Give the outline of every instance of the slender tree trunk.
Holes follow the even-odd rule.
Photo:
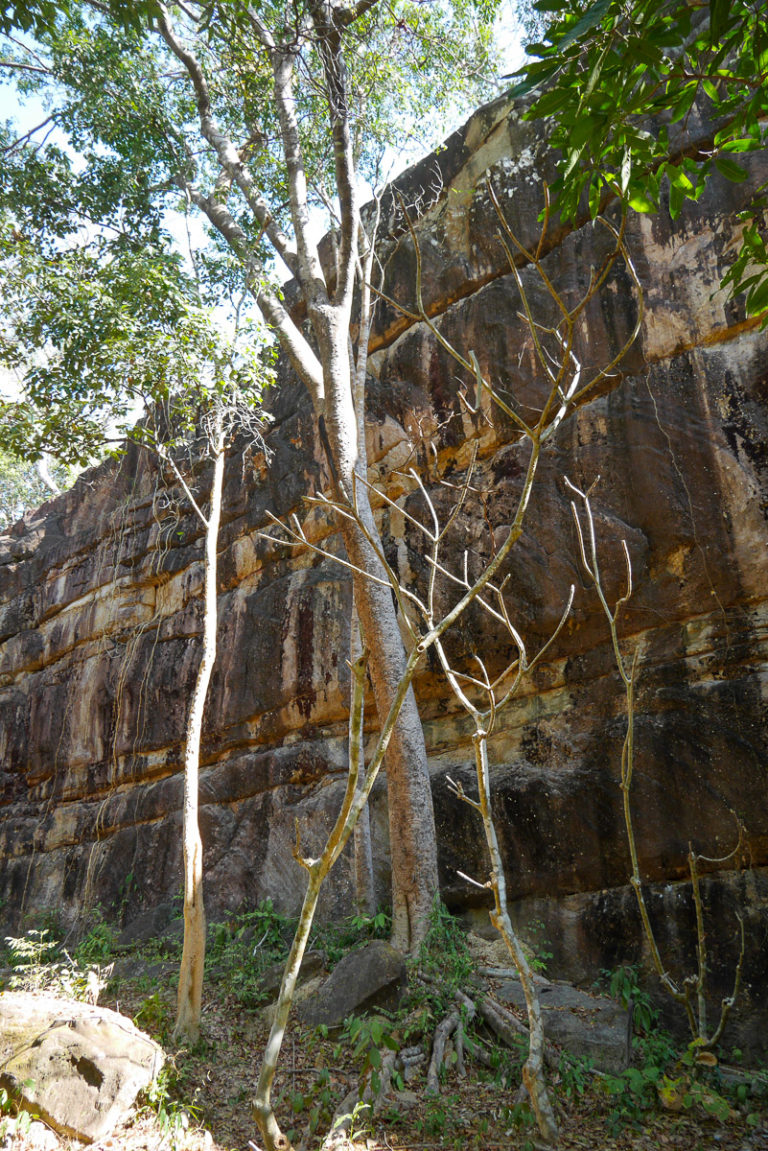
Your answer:
[[[414,952],[425,935],[438,883],[436,834],[425,743],[414,692],[409,688],[390,742],[386,757],[393,902],[392,944],[404,952]],[[373,539],[379,538],[366,487],[353,481],[359,458],[357,422],[353,399],[348,346],[349,318],[341,308],[317,308],[311,319],[321,347],[320,359],[324,369],[324,419],[337,478],[350,498],[354,498],[361,521]],[[363,641],[369,652],[369,668],[379,720],[387,715],[405,671],[406,657],[391,589],[362,576],[354,576],[354,592]],[[358,525],[344,519],[340,527],[349,559],[357,568],[386,582],[387,577],[378,557]]]
[[[529,964],[508,914],[505,876],[502,857],[491,809],[490,777],[487,750],[487,732],[478,724],[473,737],[479,794],[479,804],[491,861],[494,909],[490,914],[491,921],[506,943],[519,975],[526,1002],[529,1025],[529,1053],[522,1069],[522,1079],[528,1091],[541,1136],[549,1146],[558,1142],[558,1127],[547,1089],[544,1067],[545,1039],[539,998]]]
[[[354,864],[354,905],[356,914],[372,916],[376,909],[369,805],[366,803],[355,825],[353,832]],[[362,705],[360,719],[361,737],[356,744],[353,738],[353,727],[356,722],[350,697],[349,740],[349,759],[357,750],[358,758],[357,764],[350,763],[350,770],[356,770],[358,781],[357,791],[361,790],[364,774],[364,741],[362,737],[363,718]],[[357,612],[353,604],[353,613],[350,634],[350,666],[354,665],[362,653]],[[350,685],[350,693],[354,688],[353,681]]]
[[[203,889],[203,849],[199,826],[199,763],[204,707],[216,655],[217,611],[217,546],[222,500],[225,454],[222,435],[223,413],[220,407],[216,413],[214,464],[209,513],[205,525],[203,650],[195,685],[187,727],[183,820],[184,887],[184,937],[177,998],[177,1016],[173,1034],[175,1039],[185,1038],[193,1043],[199,1039],[206,940],[206,924]]]

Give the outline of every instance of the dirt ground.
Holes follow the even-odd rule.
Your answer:
[[[251,1151],[262,1146],[249,1106],[268,1027],[258,1016],[245,1017],[242,1008],[223,996],[209,995],[204,1017],[204,1038],[193,1051],[170,1052],[169,1096],[154,1111],[146,1104],[122,1127],[92,1147],[92,1151]],[[449,1073],[438,1098],[424,1099],[424,1072],[388,1101],[366,1129],[353,1132],[348,1151],[426,1151],[436,1147],[488,1151],[536,1148],[533,1129],[521,1125],[512,1105],[516,1090],[468,1063],[465,1080]],[[758,1128],[747,1127],[744,1114],[736,1113],[724,1124],[701,1115],[656,1110],[617,1131],[613,1102],[590,1083],[582,1084],[554,1077],[562,1151],[711,1151],[767,1151],[768,1121],[762,1119]],[[282,1066],[276,1083],[277,1113],[283,1129],[306,1148],[318,1146],[334,1106],[360,1075],[349,1047],[294,1027],[287,1032]],[[125,986],[118,998],[104,997],[103,1003],[127,1014],[140,1012],[150,998],[150,1012],[144,1007],[142,1021],[154,1010],[159,1024],[172,1017],[172,993],[160,990],[147,997],[146,991]],[[76,1145],[36,1129],[0,1140],[3,1151],[73,1151]],[[319,1124],[313,1137],[310,1124]]]
[[[126,1123],[93,1146],[91,1151],[262,1151],[262,1143],[251,1113],[251,1099],[269,1029],[268,1014],[261,1008],[245,1008],[231,992],[227,979],[206,983],[202,1040],[191,1050],[175,1049],[169,1037],[175,1012],[174,963],[163,965],[152,977],[124,978],[107,986],[98,1003],[122,1012],[164,1045],[169,1060],[163,1080],[153,1099],[141,1103]],[[527,1107],[514,1104],[519,1085],[519,1062],[488,1071],[467,1058],[465,1078],[449,1066],[438,1096],[426,1096],[424,1064],[399,1090],[392,1090],[371,1120],[355,1124],[345,1151],[422,1151],[445,1147],[458,1151],[536,1151],[536,1135]],[[657,1106],[623,1110],[603,1079],[581,1066],[562,1063],[559,1072],[549,1073],[564,1151],[768,1151],[768,1105],[765,1100],[729,1098],[732,1113],[723,1121],[710,1117],[697,1103],[676,1111]],[[341,1099],[360,1082],[361,1060],[348,1036],[324,1036],[293,1022],[287,1031],[273,1097],[279,1123],[298,1151],[317,1151]],[[0,1121],[0,1151],[74,1151],[79,1145],[59,1138],[38,1122],[22,1133],[8,1116]],[[495,955],[475,956],[476,963],[495,959]]]

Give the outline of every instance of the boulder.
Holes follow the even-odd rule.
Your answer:
[[[566,983],[546,982],[538,986],[545,1036],[575,1057],[589,1059],[596,1069],[617,1075],[629,1066],[632,1052],[631,1041],[632,1034],[631,1013],[608,997],[591,995]],[[510,979],[503,982],[495,990],[500,1001],[519,1008],[525,1008],[525,998],[519,980]]]
[[[262,990],[267,1002],[273,1002],[278,996],[286,963],[277,961],[265,969],[262,978]],[[324,961],[323,954],[318,951],[312,950],[305,953],[298,976],[297,985],[301,985],[324,971]]]
[[[89,1143],[104,1137],[127,1116],[139,1092],[149,1087],[164,1063],[163,1050],[128,1019],[114,1011],[56,997],[7,992],[0,996],[0,1086],[7,1090],[19,1107],[44,1120],[56,1132]]]
[[[329,1027],[340,1026],[349,1015],[361,1013],[376,1008],[395,1008],[399,1002],[406,982],[406,971],[404,957],[386,941],[374,940],[363,947],[346,955],[337,965],[315,995],[299,1007],[300,1018],[311,1027],[323,1024]]]

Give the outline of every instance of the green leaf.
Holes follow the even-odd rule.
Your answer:
[[[721,151],[726,152],[742,153],[756,150],[759,146],[759,142],[750,137],[725,141],[721,146]]]
[[[761,282],[747,294],[746,305],[748,315],[756,315],[768,308],[768,269],[766,269]]]
[[[687,195],[694,191],[694,186],[689,177],[683,169],[669,164],[666,169],[671,185]]]
[[[686,85],[677,101],[674,103],[671,119],[671,123],[676,123],[685,117],[689,111],[696,97],[698,89],[698,82],[692,82]]]
[[[613,0],[596,0],[569,32],[564,35],[554,46],[560,53],[578,40],[598,24],[610,10]]]
[[[556,88],[551,91],[544,93],[537,101],[535,107],[535,112],[537,117],[545,118],[554,114],[567,104],[571,97],[569,92]]]
[[[746,180],[748,175],[747,171],[733,161],[722,155],[715,157],[715,165],[720,173],[727,179],[732,182],[738,183]]]
[[[671,218],[674,220],[678,217],[685,199],[685,193],[681,187],[673,184],[670,188],[669,199],[669,210]]]
[[[600,118],[587,115],[581,115],[574,126],[569,135],[568,143],[573,148],[582,148],[596,133],[598,128],[604,126],[604,121]]]
[[[710,0],[710,40],[713,45],[719,41],[726,28],[730,14],[731,0]]]
[[[720,100],[717,89],[712,81],[708,78],[704,78],[702,81],[702,86],[705,92],[714,103],[718,104]]]
[[[643,191],[639,191],[632,194],[629,199],[629,206],[635,211],[639,213],[652,213],[656,211],[656,206]]]
[[[554,76],[558,69],[558,65],[552,64],[542,70],[534,72],[533,68],[529,69],[526,78],[511,87],[508,91],[508,96],[515,99],[523,97],[535,91],[543,84]]]

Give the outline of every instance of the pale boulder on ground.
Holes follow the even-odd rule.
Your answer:
[[[163,1050],[126,1018],[114,1011],[56,997],[8,992],[0,995],[0,1083],[23,1109],[42,1119],[57,1132],[89,1143],[104,1137],[128,1115],[139,1093],[151,1084],[164,1064]]]

